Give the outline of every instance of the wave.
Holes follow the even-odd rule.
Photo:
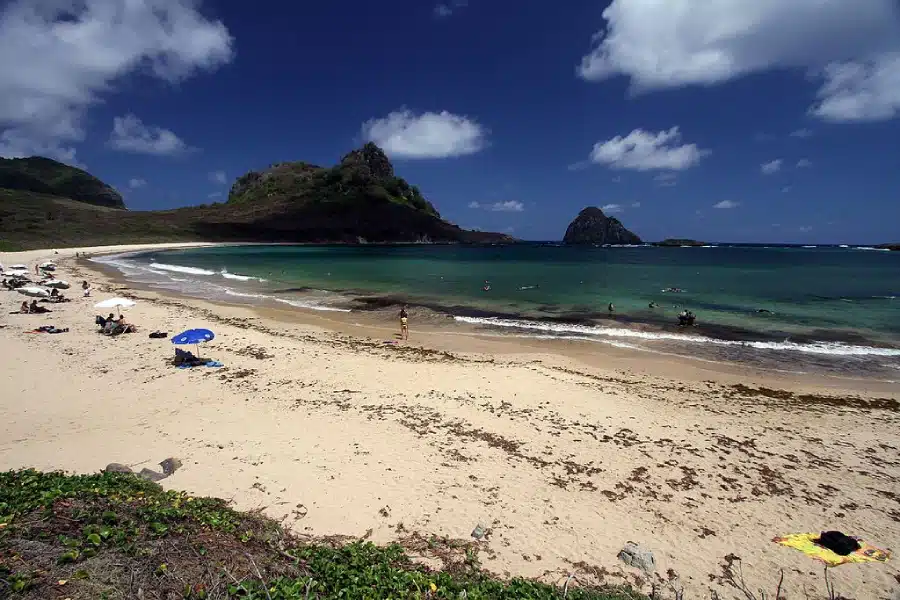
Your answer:
[[[859,247],[854,247],[855,250],[874,251],[891,251],[887,248],[878,248],[874,247],[858,246]]]
[[[819,355],[900,357],[900,349],[851,345],[838,342],[815,342],[807,343],[763,341],[745,341],[723,340],[703,336],[664,332],[654,332],[623,328],[553,323],[485,317],[474,317],[456,316],[454,320],[470,324],[531,330],[553,334],[559,337],[569,337],[573,334],[585,336],[633,339],[652,341],[671,341],[722,346],[731,346],[748,347],[762,350],[793,351]]]
[[[153,262],[149,264],[150,268],[162,271],[167,271],[195,275],[202,275],[207,276],[216,275],[215,271],[192,267]]]
[[[325,305],[313,302],[292,299],[276,298],[271,298],[275,301],[295,307],[320,311],[333,312],[351,312],[351,309],[337,307]]]
[[[249,276],[231,273],[223,268],[219,273],[223,278],[241,281],[257,281],[264,282],[268,280],[259,277]]]

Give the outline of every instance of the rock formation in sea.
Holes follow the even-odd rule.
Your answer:
[[[667,238],[667,239],[654,243],[655,246],[664,247],[683,247],[687,246],[696,247],[707,245],[703,242],[691,239],[681,238]]]
[[[607,216],[598,207],[587,207],[581,211],[568,227],[563,239],[564,243],[573,245],[584,244],[642,244],[641,238],[630,231],[616,218]]]

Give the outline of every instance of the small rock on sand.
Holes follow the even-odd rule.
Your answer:
[[[641,570],[648,574],[655,572],[655,560],[652,552],[629,540],[618,554],[618,559],[630,566]]]

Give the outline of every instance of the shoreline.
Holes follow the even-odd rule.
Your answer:
[[[463,306],[446,306],[415,302],[399,295],[357,295],[329,292],[349,299],[338,308],[315,308],[299,305],[286,307],[274,298],[279,292],[298,291],[293,289],[268,291],[273,297],[239,299],[240,295],[227,299],[204,300],[220,306],[244,306],[257,310],[259,314],[282,322],[315,325],[350,335],[390,338],[397,330],[394,313],[402,303],[410,303],[413,342],[450,351],[483,351],[495,354],[545,353],[556,354],[593,366],[605,367],[611,359],[618,369],[632,370],[638,368],[649,373],[678,378],[695,374],[692,379],[717,379],[720,374],[742,381],[751,378],[769,386],[776,379],[781,386],[814,385],[823,377],[831,383],[821,389],[854,389],[860,385],[891,392],[900,388],[900,370],[896,374],[883,368],[877,373],[857,373],[837,372],[827,367],[809,370],[793,366],[800,358],[813,362],[820,357],[802,350],[778,350],[769,357],[766,349],[760,355],[755,344],[765,346],[780,338],[746,330],[753,339],[739,339],[738,328],[727,326],[707,326],[688,333],[674,325],[649,324],[638,321],[631,323],[619,318],[578,322],[564,317],[533,318]],[[131,280],[114,265],[81,261],[80,266],[123,285],[171,298],[198,300],[198,295]],[[628,336],[587,336],[577,331],[579,326],[599,327],[608,324],[612,327],[623,327],[636,334],[671,335],[673,340],[659,340],[679,348],[634,346]],[[852,347],[853,338],[829,338],[794,341],[798,344],[845,343]],[[539,331],[545,325],[572,325],[572,332]],[[726,351],[744,354],[739,359],[725,358],[718,354]],[[873,345],[874,350],[897,350],[893,347]],[[499,328],[486,321],[505,320]],[[843,358],[866,362],[867,356]],[[726,334],[720,337],[711,334],[711,329]],[[465,341],[449,342],[446,336]]]
[[[900,515],[890,491],[900,485],[900,388],[880,382],[782,375],[737,365],[707,364],[585,342],[512,338],[414,323],[409,345],[383,343],[397,328],[379,314],[325,313],[225,304],[145,290],[101,275],[89,301],[73,286],[73,302],[52,306],[52,315],[4,315],[0,338],[4,355],[18,358],[0,365],[4,419],[0,433],[0,468],[34,467],[92,473],[110,462],[141,466],[176,455],[185,465],[163,485],[230,499],[239,509],[261,509],[302,535],[344,534],[386,543],[412,531],[465,539],[477,524],[493,531],[483,543],[485,567],[494,573],[551,579],[594,564],[609,582],[636,581],[639,574],[616,561],[616,552],[630,539],[654,551],[660,575],[672,569],[690,597],[706,597],[710,588],[725,596],[720,566],[727,554],[741,555],[750,589],[773,587],[783,566],[789,594],[821,588],[821,570],[801,554],[771,544],[773,535],[838,528],[888,550],[900,536]],[[182,371],[168,365],[172,344],[146,337],[154,328],[174,333],[190,327],[211,327],[218,337],[200,350],[226,366]],[[890,564],[842,567],[833,574],[839,592],[863,598],[888,597],[896,569]],[[93,304],[109,295],[134,295],[138,304],[126,313],[140,333],[110,338],[95,333]],[[26,328],[48,323],[71,329],[60,335],[27,335]],[[89,267],[67,262],[59,270],[72,282]],[[1,307],[8,312],[22,296],[0,291]],[[47,258],[38,253],[24,263]]]

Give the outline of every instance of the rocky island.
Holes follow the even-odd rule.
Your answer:
[[[691,239],[677,238],[668,238],[659,242],[655,242],[653,245],[660,247],[701,247],[707,244],[703,242]]]
[[[424,198],[419,189],[396,174],[388,158],[377,145],[370,143],[349,153],[334,167],[322,167],[304,162],[277,163],[263,170],[247,172],[233,184],[227,202],[160,211],[129,211],[116,190],[87,172],[43,157],[0,161],[0,246],[7,250],[28,248],[195,241],[226,242],[317,243],[507,243],[515,241],[508,235],[465,230],[444,220],[434,206]]]
[[[613,217],[606,216],[600,208],[594,207],[587,207],[581,211],[568,227],[562,243],[573,245],[594,244],[641,244],[642,240],[637,235],[626,229],[620,221]]]

